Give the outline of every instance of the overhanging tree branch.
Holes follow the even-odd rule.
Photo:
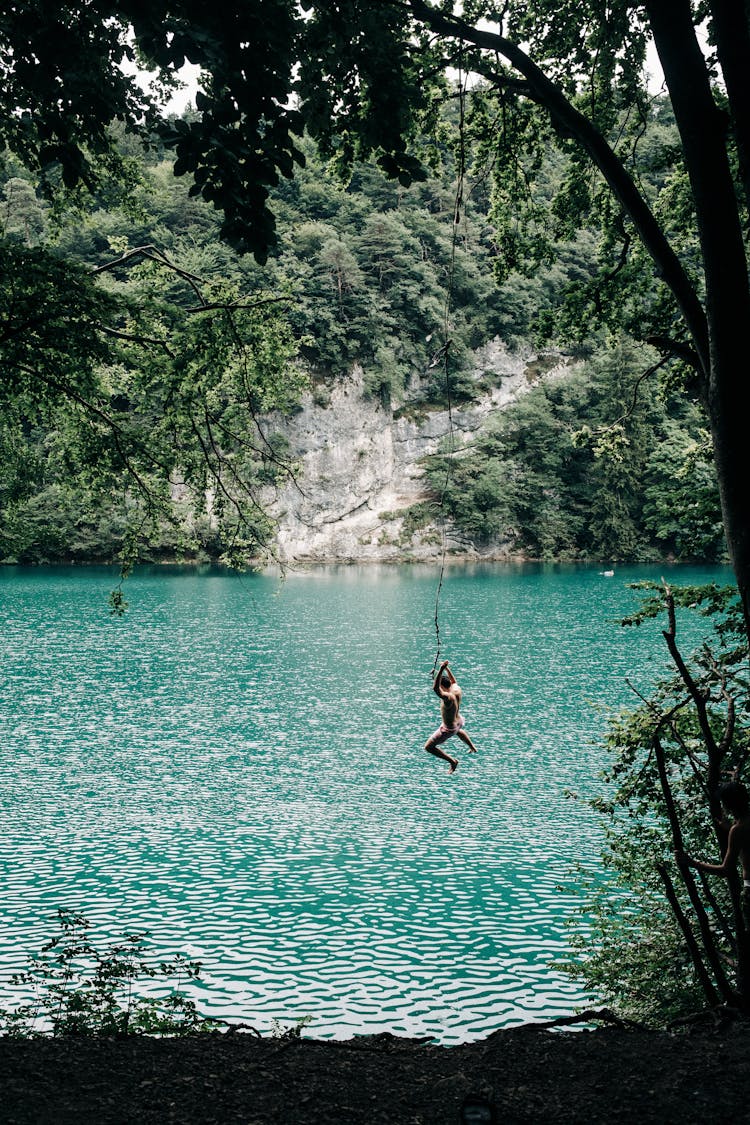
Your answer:
[[[501,55],[523,76],[529,86],[531,98],[547,110],[555,126],[564,133],[575,138],[599,170],[638,232],[662,279],[672,292],[683,314],[700,361],[703,376],[707,380],[710,368],[707,324],[705,312],[690,279],[652,212],[619,158],[599,131],[570,101],[518,45],[498,34],[476,28],[457,17],[434,8],[422,0],[406,0],[406,6],[416,18],[437,32],[451,37],[460,38],[477,47]]]
[[[701,371],[700,358],[692,347],[684,341],[680,341],[663,335],[654,334],[647,337],[645,342],[652,346],[657,350],[668,354],[668,356],[677,358],[682,360],[699,372]]]

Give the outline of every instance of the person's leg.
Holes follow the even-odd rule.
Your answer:
[[[458,760],[445,753],[440,747],[440,743],[444,741],[449,736],[440,730],[439,730],[426,742],[424,747],[425,751],[449,763],[449,773],[454,773],[458,766]]]
[[[468,734],[464,729],[462,729],[456,732],[458,738],[467,745],[471,753],[477,753],[477,749]]]

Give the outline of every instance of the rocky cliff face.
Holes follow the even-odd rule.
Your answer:
[[[456,449],[477,433],[490,414],[505,407],[541,377],[550,378],[565,371],[566,361],[550,354],[539,355],[528,350],[510,351],[497,339],[476,352],[472,379],[484,388],[474,404],[455,406],[452,411],[429,409],[408,403],[396,412],[363,395],[363,371],[355,367],[349,378],[335,384],[326,405],[318,404],[310,393],[299,412],[290,419],[273,419],[271,428],[287,437],[291,459],[299,466],[295,482],[286,483],[268,505],[278,522],[278,552],[281,562],[434,560],[441,557],[444,543],[448,553],[479,553],[438,522],[412,531],[406,516],[412,506],[431,497],[423,476],[422,458],[437,451],[452,429]],[[500,545],[490,553],[497,557],[503,553]]]

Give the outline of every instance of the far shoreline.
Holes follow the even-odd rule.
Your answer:
[[[406,569],[422,568],[433,571],[443,569],[465,570],[472,567],[490,567],[500,569],[519,570],[525,568],[557,570],[599,570],[603,577],[615,577],[618,571],[659,567],[674,571],[684,569],[726,570],[733,573],[729,560],[710,561],[669,557],[618,561],[597,559],[537,558],[530,556],[465,552],[433,557],[357,558],[350,557],[302,558],[287,560],[249,560],[244,568],[232,566],[217,559],[180,559],[176,558],[142,559],[133,564],[131,575],[150,570],[157,572],[172,569],[186,572],[205,573],[211,572],[241,577],[264,574],[278,574],[283,575],[337,569],[345,570]],[[34,571],[65,569],[86,571],[96,569],[112,571],[119,579],[122,565],[116,560],[59,558],[40,561],[20,561],[13,559],[0,559],[0,572],[13,570]]]

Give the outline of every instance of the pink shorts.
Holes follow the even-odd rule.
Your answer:
[[[462,717],[454,727],[447,727],[443,722],[438,729],[429,739],[427,745],[433,747],[443,743],[452,736],[462,730],[465,725],[465,721]]]

